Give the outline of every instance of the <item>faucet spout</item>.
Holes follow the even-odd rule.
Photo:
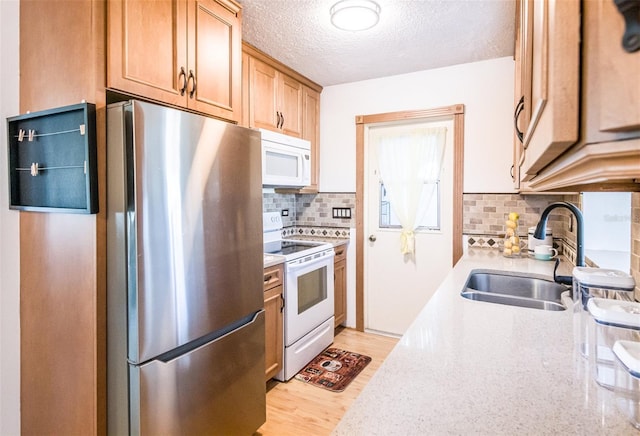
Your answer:
[[[582,212],[574,204],[567,202],[554,202],[547,206],[543,212],[534,232],[534,237],[538,239],[544,239],[546,232],[546,225],[550,212],[556,208],[561,207],[565,208],[571,211],[575,217],[577,225],[576,234],[577,239],[576,258],[576,266],[585,266],[584,246],[584,228]]]

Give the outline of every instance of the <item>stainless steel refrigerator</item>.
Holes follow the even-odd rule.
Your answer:
[[[108,434],[229,435],[252,434],[265,420],[264,343],[261,153],[259,132],[190,113],[138,101],[109,105],[107,112],[107,254]]]

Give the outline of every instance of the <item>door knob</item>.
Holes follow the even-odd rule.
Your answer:
[[[376,237],[376,236],[372,234],[373,235],[370,235],[368,239],[370,240],[368,241],[375,242],[377,238]]]

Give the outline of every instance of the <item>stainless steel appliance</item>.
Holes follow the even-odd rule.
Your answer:
[[[264,347],[264,319],[262,277],[262,239],[260,224],[262,210],[260,133],[216,120],[139,101],[132,101],[108,106],[107,185],[108,366],[108,434],[252,434],[265,420]]]
[[[262,135],[262,160],[263,186],[268,187],[301,187],[310,185],[311,160],[310,141],[279,133],[264,129],[259,129]]]
[[[283,240],[281,236],[282,222],[278,212],[264,213],[264,248],[266,253],[281,255],[285,261],[285,275],[284,298],[285,302],[284,321],[284,348],[283,369],[275,378],[282,381],[287,381],[317,355],[333,342],[334,334],[334,253],[332,244],[318,242],[287,239]]]

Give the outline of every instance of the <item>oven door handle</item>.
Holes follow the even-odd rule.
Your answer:
[[[294,272],[301,269],[305,269],[311,267],[315,265],[324,263],[329,264],[334,255],[333,254],[333,250],[329,252],[307,261],[304,261],[305,258],[298,259],[294,261],[286,263],[286,268],[287,272]]]

